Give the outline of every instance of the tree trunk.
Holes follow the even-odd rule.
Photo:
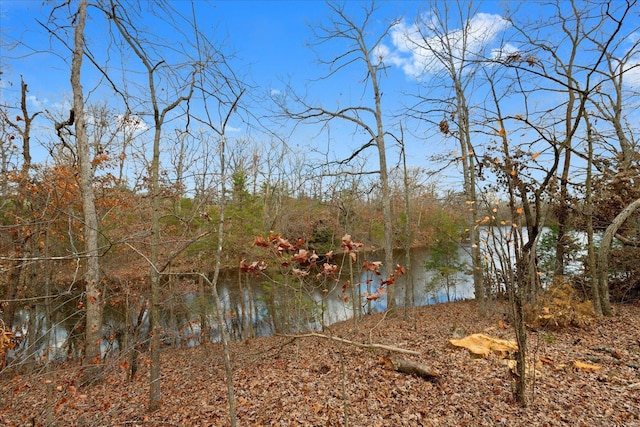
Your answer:
[[[100,279],[100,274],[98,252],[98,220],[93,189],[93,167],[90,159],[89,144],[89,138],[87,134],[84,110],[84,97],[81,82],[81,69],[84,52],[84,30],[86,21],[87,7],[87,0],[81,0],[78,7],[78,13],[74,36],[74,42],[75,46],[72,59],[71,82],[74,104],[76,141],[84,222],[84,241],[87,260],[85,275],[86,302],[85,359],[91,365],[97,365],[101,363],[102,315],[102,308],[101,293],[99,289]],[[92,375],[97,373],[96,369],[92,369]]]
[[[565,275],[565,264],[568,233],[569,211],[569,197],[568,186],[571,157],[571,139],[567,139],[565,143],[565,158],[562,173],[560,180],[560,191],[558,199],[559,205],[557,209],[558,232],[557,235],[555,262],[554,277],[559,277]],[[571,104],[573,104],[573,98],[571,90]]]
[[[153,411],[158,410],[161,396],[160,379],[160,335],[161,331],[160,322],[160,273],[158,269],[159,261],[160,229],[160,212],[161,198],[159,180],[159,175],[161,124],[156,121],[151,168],[150,190],[152,201],[151,232],[150,259],[150,274],[149,272],[151,291],[150,328],[151,334],[150,343],[151,357],[149,403],[148,410]]]
[[[613,239],[618,229],[636,210],[640,209],[640,199],[636,199],[618,214],[607,228],[602,238],[598,255],[598,285],[599,289],[600,305],[602,309],[602,314],[606,316],[612,316],[612,311],[609,299],[608,278],[609,255]]]
[[[403,173],[404,206],[405,222],[405,266],[406,271],[411,271],[411,252],[410,254],[412,239],[410,220],[410,200],[409,181],[407,173],[406,153],[404,143],[402,139],[402,151]],[[407,275],[405,282],[405,289],[403,315],[404,320],[408,320],[409,318],[408,310],[413,296],[413,279],[412,275]]]
[[[22,151],[23,162],[21,167],[18,188],[18,197],[22,200],[16,200],[15,204],[20,216],[24,215],[23,211],[25,207],[28,195],[27,186],[29,182],[29,172],[31,167],[30,138],[31,122],[40,113],[36,113],[30,116],[27,107],[27,95],[28,90],[27,85],[21,78],[21,108],[24,125],[21,129],[15,121],[15,123],[7,119],[8,124],[15,129],[19,133],[23,140]],[[25,252],[28,239],[30,235],[24,237],[19,226],[9,232],[13,241],[16,261],[11,271],[5,296],[6,303],[5,314],[3,319],[6,327],[11,331],[13,326],[17,304],[17,299],[24,262],[20,259]],[[3,180],[3,189],[1,197],[8,197],[8,193],[7,189],[9,184],[8,180]],[[3,176],[7,176],[5,171],[6,160],[3,158]]]
[[[482,257],[480,245],[480,239],[478,223],[478,205],[476,189],[475,166],[475,158],[474,149],[471,140],[469,124],[469,112],[467,102],[459,79],[454,76],[454,81],[456,92],[456,101],[459,117],[458,135],[461,151],[462,167],[463,165],[464,192],[468,205],[467,226],[469,230],[469,241],[471,248],[471,255],[473,275],[474,293],[478,306],[480,315],[483,316],[486,310],[485,303],[483,270],[482,267]]]
[[[583,116],[585,120],[587,139],[587,164],[585,184],[585,211],[587,239],[587,260],[588,276],[591,287],[595,314],[599,317],[603,315],[597,276],[597,263],[595,249],[593,221],[593,215],[594,209],[592,185],[593,156],[594,154],[591,121],[590,123],[586,108],[583,112]]]
[[[198,306],[200,318],[200,344],[205,344],[208,340],[208,329],[209,327],[207,319],[207,313],[208,307],[207,300],[204,287],[204,280],[202,276],[198,276],[198,294],[199,302]],[[200,259],[198,263],[199,267],[198,271],[203,271],[202,263]]]
[[[384,137],[384,129],[382,120],[381,97],[376,70],[374,70],[370,59],[367,59],[372,87],[374,94],[376,127],[377,133],[376,140],[376,144],[378,151],[380,172],[380,180],[382,195],[382,206],[384,237],[384,247],[385,259],[384,263],[387,276],[389,277],[394,273],[395,267],[393,259],[393,221],[391,201],[391,194],[389,184],[386,155],[386,147]],[[392,284],[387,287],[387,312],[396,308],[395,291],[395,286]]]
[[[214,273],[213,281],[209,283],[211,287],[216,307],[216,319],[222,345],[226,378],[227,394],[229,409],[229,418],[231,427],[235,427],[237,422],[236,415],[236,408],[233,378],[233,368],[231,358],[231,352],[225,328],[224,311],[224,307],[219,295],[217,286],[221,265],[224,237],[224,228],[226,204],[225,197],[225,181],[226,177],[225,166],[225,160],[226,140],[224,126],[220,134],[221,140],[220,155],[221,195],[222,193],[218,229],[218,238],[215,258]],[[235,109],[231,107],[229,114]],[[276,288],[272,283],[272,291]],[[240,99],[237,97],[236,102]]]
[[[526,333],[524,321],[523,286],[521,285],[527,281],[528,269],[530,252],[523,249],[523,254],[517,262],[516,283],[511,283],[509,287],[509,295],[510,305],[512,312],[518,350],[516,357],[515,399],[518,404],[523,407],[526,406],[526,356],[527,352]]]
[[[415,375],[424,379],[435,382],[438,382],[440,376],[438,372],[426,365],[421,363],[405,359],[386,357],[381,358],[381,360],[384,365],[390,369],[399,372],[411,375]]]

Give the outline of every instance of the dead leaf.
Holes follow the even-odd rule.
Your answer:
[[[540,357],[540,362],[550,365],[554,370],[560,370],[565,368],[567,364],[564,364],[556,362],[550,358],[545,356],[541,356],[543,357]]]

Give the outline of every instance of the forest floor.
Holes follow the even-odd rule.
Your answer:
[[[336,324],[323,333],[356,342],[382,344],[419,352],[413,355],[369,349],[318,337],[293,338],[277,336],[232,343],[238,426],[588,426],[640,426],[640,305],[615,306],[615,316],[598,321],[584,329],[528,330],[529,362],[528,407],[522,408],[513,401],[513,375],[502,356],[493,353],[486,357],[473,357],[467,349],[453,346],[448,342],[454,332],[483,333],[498,338],[514,340],[513,330],[504,320],[504,308],[498,305],[492,307],[488,316],[480,320],[474,301],[464,301],[411,309],[409,321],[400,316],[371,315],[361,320],[358,331],[354,333],[352,320]],[[216,343],[189,349],[164,349],[161,356],[162,374],[162,399],[160,409],[152,414],[146,411],[148,395],[148,359],[144,358],[137,378],[127,382],[124,362],[113,359],[106,360],[104,377],[95,384],[81,387],[76,383],[81,374],[75,365],[59,365],[52,372],[2,378],[0,382],[0,425],[15,426],[49,425],[65,426],[229,426],[227,392],[221,347]],[[421,362],[439,374],[437,382],[395,371],[382,361],[386,356]]]

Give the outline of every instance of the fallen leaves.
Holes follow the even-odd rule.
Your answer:
[[[510,378],[502,360],[497,360],[496,353],[472,360],[467,351],[447,345],[453,327],[463,325],[468,334],[479,330],[496,340],[511,342],[513,331],[503,323],[499,305],[485,318],[479,318],[473,301],[412,309],[410,320],[380,314],[362,317],[357,333],[351,321],[332,325],[327,335],[341,340],[312,335],[294,340],[287,337],[271,337],[232,343],[238,425],[341,425],[346,410],[350,426],[384,426],[501,425],[516,426],[543,425],[550,426],[583,425],[640,425],[640,398],[638,376],[640,361],[639,307],[628,306],[616,307],[616,316],[590,329],[553,330],[554,340],[544,340],[544,333],[528,331],[530,347],[529,368],[535,371],[535,393],[530,406],[523,409],[512,403]],[[85,425],[229,425],[223,358],[219,345],[209,344],[198,348],[165,350],[161,353],[163,404],[159,411],[148,414],[146,408],[148,393],[148,363],[140,363],[138,380],[127,382],[122,372],[123,359],[106,359],[104,380],[92,386],[79,387],[70,381],[80,369],[74,365],[52,365],[52,373],[4,377],[0,381],[0,425],[24,425],[32,419],[44,420],[49,409],[56,425],[77,425],[82,418]],[[379,359],[389,351],[383,347],[370,347],[372,342],[414,351],[407,358],[440,374],[439,384],[383,367]],[[346,341],[368,344],[358,348]]]

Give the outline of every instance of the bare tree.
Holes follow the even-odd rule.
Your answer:
[[[8,158],[11,150],[12,142],[15,137],[14,132],[22,139],[22,162],[18,175],[17,198],[25,197],[32,160],[31,153],[31,136],[32,122],[41,112],[30,113],[27,104],[27,98],[28,86],[21,77],[20,101],[19,112],[13,121],[9,116],[8,111],[3,108],[0,112],[0,118],[4,129],[2,147],[2,168],[1,172],[4,177],[1,197],[9,199],[9,189]],[[24,261],[20,259],[24,254],[26,245],[30,237],[30,232],[26,236],[21,231],[21,227],[11,227],[10,234],[14,251],[14,257],[13,266],[9,275],[7,290],[5,294],[6,306],[3,320],[7,328],[12,329],[17,305],[17,298],[20,280],[24,265]],[[24,205],[23,203],[13,203],[14,207],[21,210]],[[22,213],[17,212],[19,217],[24,217]]]
[[[491,134],[498,135],[498,156],[494,157],[487,154],[483,163],[494,170],[499,181],[506,184],[506,194],[508,198],[510,229],[506,234],[501,228],[490,227],[488,239],[497,255],[490,253],[490,258],[499,257],[499,262],[492,260],[498,266],[493,268],[496,279],[506,287],[518,348],[515,384],[515,399],[522,406],[526,406],[526,373],[527,339],[524,321],[524,308],[533,290],[538,287],[538,279],[536,259],[536,247],[546,215],[545,203],[547,190],[555,175],[559,162],[559,150],[552,146],[554,156],[549,169],[542,171],[542,177],[540,181],[532,177],[532,172],[522,158],[524,153],[521,147],[513,147],[510,135],[504,130],[504,126],[508,126],[508,117],[502,111],[506,98],[498,95],[498,82],[505,75],[484,73],[489,84],[494,117],[488,118],[487,123],[494,123]],[[531,156],[530,162],[534,162],[539,153],[526,153]],[[524,238],[525,229],[527,238]]]
[[[387,275],[391,276],[394,270],[393,251],[393,217],[388,173],[386,137],[388,132],[385,127],[384,112],[382,104],[381,79],[386,66],[376,53],[381,43],[396,22],[392,22],[372,38],[370,34],[370,27],[377,8],[373,1],[362,8],[363,15],[359,22],[349,15],[344,4],[329,2],[328,6],[334,17],[329,26],[321,26],[315,33],[317,47],[332,43],[345,43],[342,53],[332,58],[320,60],[329,70],[324,79],[328,79],[335,74],[349,67],[359,65],[364,72],[363,93],[372,99],[367,103],[363,97],[361,104],[328,109],[321,106],[312,105],[302,98],[291,93],[295,106],[288,106],[286,97],[277,101],[288,118],[309,123],[321,123],[328,127],[331,121],[339,120],[353,124],[358,131],[364,131],[368,140],[361,145],[346,159],[340,163],[347,164],[370,148],[375,147],[377,151],[379,170],[367,172],[379,174],[380,182],[384,235],[383,246],[385,257],[384,263]],[[396,308],[395,291],[393,285],[387,288],[387,311]]]
[[[608,273],[609,257],[612,242],[618,230],[622,225],[635,211],[640,210],[640,199],[637,199],[624,208],[614,219],[605,231],[602,238],[598,255],[598,283],[592,285],[598,288],[599,296],[601,300],[600,306],[603,314],[608,316],[612,316],[612,309],[609,300]]]
[[[639,107],[639,89],[631,85],[631,73],[636,72],[640,66],[635,59],[640,52],[640,39],[634,36],[640,29],[640,25],[636,24],[620,32],[616,38],[600,38],[598,33],[583,29],[584,36],[604,54],[605,66],[596,71],[601,79],[590,97],[591,105],[596,111],[591,114],[608,122],[619,145],[618,149],[613,149],[616,158],[621,158],[619,169],[620,173],[626,173],[637,161],[637,155],[639,142],[637,138],[637,126],[633,126],[629,113]],[[628,23],[630,19],[629,15],[633,13],[638,4],[637,0],[616,3],[608,2],[603,3],[605,20],[610,22],[619,28],[621,24]]]
[[[85,274],[86,306],[86,341],[85,358],[91,365],[98,365],[101,361],[102,325],[102,301],[100,287],[100,268],[98,248],[98,218],[96,210],[93,186],[94,173],[90,155],[90,145],[87,130],[84,97],[81,76],[82,62],[85,54],[84,45],[84,35],[87,13],[87,0],[81,0],[78,6],[77,21],[74,31],[74,48],[72,57],[71,78],[71,83],[73,94],[73,106],[76,143],[82,200],[84,223],[84,240],[87,263]]]
[[[593,296],[594,308],[597,315],[612,315],[608,285],[610,240],[611,230],[618,230],[624,222],[623,215],[640,192],[632,190],[634,180],[637,182],[640,171],[639,142],[637,138],[638,127],[629,117],[638,107],[638,90],[631,85],[630,74],[640,66],[633,60],[640,53],[640,41],[631,36],[639,31],[640,27],[633,25],[614,39],[600,37],[598,32],[583,31],[585,37],[604,54],[605,66],[596,71],[600,80],[587,101],[592,108],[584,110],[587,145],[587,182],[585,182],[585,210],[587,234],[589,242],[588,252],[589,275]],[[604,19],[619,27],[624,22],[629,22],[629,15],[637,5],[637,0],[615,3],[608,2],[604,4]],[[595,219],[616,215],[612,222],[607,228],[596,260],[594,240]],[[614,203],[607,194],[607,200],[599,203],[602,212],[598,212],[595,198],[598,194],[593,189],[598,181],[608,180],[610,188],[618,188]],[[596,146],[601,146],[604,153],[611,152],[610,159],[604,159],[596,155]],[[616,231],[612,235],[624,243],[630,243]],[[593,169],[598,169],[600,175],[599,179],[593,178]],[[603,123],[609,126],[594,126],[595,122]],[[612,211],[613,215],[606,214]]]
[[[215,301],[217,325],[220,335],[223,348],[224,363],[227,382],[227,393],[229,401],[229,414],[231,427],[235,427],[236,422],[235,395],[233,385],[233,370],[225,320],[225,310],[218,291],[218,280],[222,262],[225,227],[226,203],[226,185],[227,173],[226,169],[227,131],[231,117],[238,111],[241,99],[245,90],[220,53],[213,49],[212,45],[204,35],[198,33],[197,37],[200,48],[198,52],[201,56],[200,63],[205,64],[210,64],[210,68],[204,68],[197,81],[196,87],[200,94],[204,109],[203,117],[196,119],[207,129],[213,132],[219,138],[219,159],[220,189],[218,227],[218,237],[216,246],[214,270],[212,281],[205,278],[209,283]],[[213,61],[209,59],[203,59],[202,55],[217,58]],[[194,12],[194,28],[198,29],[195,21],[196,17]]]
[[[559,185],[555,212],[558,222],[554,277],[564,276],[570,227],[572,195],[570,189],[572,176],[575,172],[573,157],[581,153],[575,148],[584,132],[583,114],[589,99],[598,89],[602,82],[602,69],[607,64],[606,57],[611,54],[610,49],[620,40],[622,25],[632,5],[629,1],[617,11],[618,18],[609,13],[612,2],[586,3],[570,2],[569,8],[566,3],[557,1],[548,5],[553,11],[553,19],[513,22],[517,36],[511,43],[519,45],[517,50],[501,54],[500,60],[506,65],[515,69],[522,96],[528,105],[537,102],[538,106],[535,110],[528,107],[522,121],[543,140],[558,147],[563,158],[558,178]],[[565,95],[556,102],[553,97],[540,98],[543,93],[555,94],[559,92]]]
[[[491,33],[505,26],[501,19],[494,23],[496,28],[479,28],[473,19],[478,9],[472,2],[458,2],[452,3],[433,3],[428,6],[428,13],[421,14],[411,31],[405,31],[404,37],[406,45],[421,52],[422,57],[417,61],[415,75],[432,74],[431,80],[422,80],[432,85],[428,86],[423,83],[424,94],[417,94],[418,102],[409,109],[411,115],[436,125],[445,137],[453,137],[458,144],[460,151],[457,157],[462,169],[464,193],[468,210],[467,219],[472,266],[475,297],[481,314],[485,312],[484,300],[485,298],[482,259],[478,221],[477,170],[478,144],[473,142],[473,119],[471,115],[473,92],[478,89],[476,75],[482,68],[478,60],[483,53]],[[449,94],[441,97],[442,90],[435,91],[439,95],[433,96],[435,86],[441,88],[443,84]],[[459,22],[461,29],[454,28],[455,22]],[[439,114],[437,120],[434,113]]]
[[[159,321],[160,311],[160,274],[162,270],[159,257],[160,239],[160,221],[162,196],[160,185],[160,149],[163,127],[168,114],[190,99],[193,93],[197,68],[193,65],[181,87],[175,88],[176,95],[174,99],[159,100],[159,91],[158,82],[163,80],[157,75],[162,71],[172,71],[172,67],[166,63],[165,59],[154,58],[155,52],[146,49],[143,38],[138,37],[135,23],[130,19],[131,10],[127,10],[123,5],[115,1],[111,1],[105,6],[104,11],[117,30],[119,34],[143,65],[147,79],[148,102],[150,106],[153,123],[153,144],[149,182],[149,189],[152,207],[150,253],[148,258],[150,263],[151,303],[150,318],[151,340],[151,363],[149,410],[153,411],[158,409],[161,395],[160,382],[160,344],[161,330]]]
[[[618,139],[624,165],[630,165],[632,141],[623,123],[623,105],[622,88],[624,71],[630,69],[627,64],[633,53],[627,52],[620,53],[620,45],[627,35],[622,30],[636,1],[614,4],[610,2],[582,3],[572,1],[569,8],[562,2],[551,3],[555,19],[513,23],[518,37],[511,42],[519,45],[518,50],[500,56],[500,62],[513,69],[520,93],[526,103],[524,115],[512,116],[562,156],[562,166],[559,171],[555,213],[558,221],[554,277],[565,275],[566,257],[570,241],[569,235],[572,206],[577,203],[577,196],[571,195],[570,186],[583,187],[585,183],[578,180],[574,157],[579,156],[587,161],[587,179],[593,184],[591,166],[598,166],[593,156],[593,143],[606,140],[602,132],[597,133],[593,123],[600,116],[613,127],[613,139]],[[587,209],[593,214],[591,185],[586,191]],[[565,95],[556,101],[553,97],[540,98],[544,93]],[[577,144],[586,140],[587,154],[583,154]],[[601,296],[594,294],[597,312]],[[534,101],[538,106],[535,110],[529,107]],[[637,49],[637,44],[630,49]]]

